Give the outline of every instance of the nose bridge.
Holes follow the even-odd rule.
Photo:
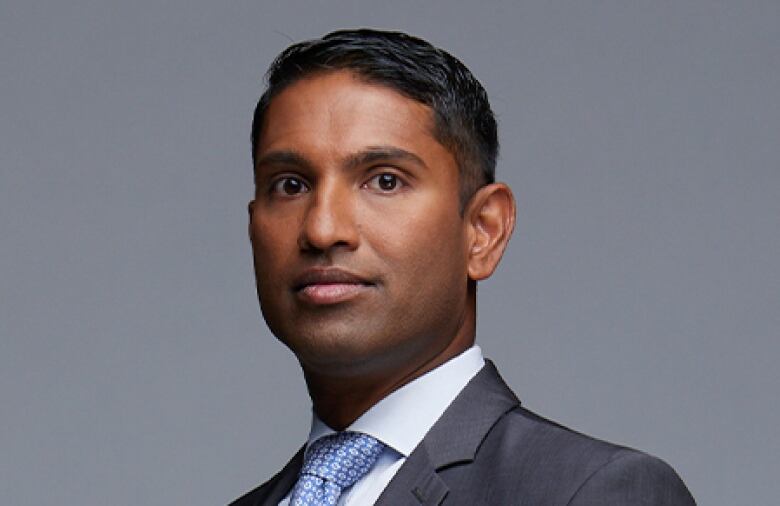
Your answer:
[[[349,185],[335,176],[329,176],[321,179],[312,190],[313,194],[306,212],[305,221],[302,231],[301,247],[322,250],[326,250],[335,246],[355,247],[357,238],[354,217],[354,203]]]

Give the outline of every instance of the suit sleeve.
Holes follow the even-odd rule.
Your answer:
[[[660,459],[638,452],[630,452],[618,456],[608,462],[596,471],[582,484],[569,501],[569,506],[614,505],[667,506],[696,506],[695,501],[683,482],[674,470]]]

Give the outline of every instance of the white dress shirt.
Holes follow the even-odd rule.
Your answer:
[[[371,408],[345,430],[366,433],[387,445],[369,472],[352,486],[344,490],[338,500],[338,506],[352,506],[374,504],[390,481],[414,449],[459,393],[484,365],[484,359],[480,347],[473,347],[431,371],[396,390]],[[311,428],[307,443],[307,451],[313,441],[335,432],[313,413]],[[289,493],[278,506],[289,506]]]

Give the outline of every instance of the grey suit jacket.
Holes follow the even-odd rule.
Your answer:
[[[530,506],[563,505],[695,505],[694,499],[673,469],[661,460],[638,451],[591,438],[568,429],[526,410],[503,381],[492,363],[488,361],[485,367],[474,377],[443,414],[392,479],[375,504],[384,506],[483,505],[526,505]],[[295,484],[302,462],[302,448],[280,473],[261,486],[235,501],[231,506],[276,506]]]

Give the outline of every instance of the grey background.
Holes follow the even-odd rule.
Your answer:
[[[256,306],[244,207],[252,193],[248,137],[250,117],[269,60],[291,41],[317,36],[336,28],[362,25],[403,29],[422,36],[458,55],[485,84],[500,120],[503,151],[498,173],[514,187],[519,203],[519,225],[499,273],[481,286],[478,340],[528,407],[576,429],[660,455],[680,472],[701,505],[775,504],[780,493],[778,333],[780,281],[780,1],[426,2],[270,2],[139,1],[3,2],[0,14],[0,504],[222,505],[270,476],[302,442],[308,426],[308,401],[295,359],[267,332]]]

